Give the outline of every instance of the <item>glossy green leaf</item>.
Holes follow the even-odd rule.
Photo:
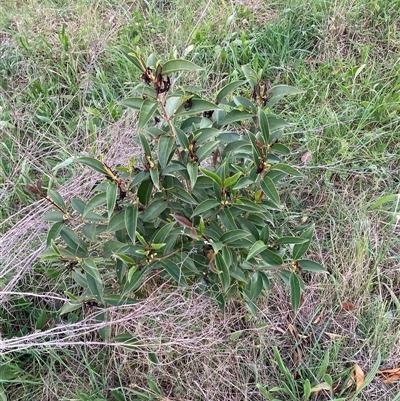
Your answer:
[[[261,132],[262,135],[265,142],[266,143],[268,144],[270,139],[269,131],[269,127],[267,118],[264,111],[261,109],[260,108],[258,115],[259,124]]]
[[[272,180],[267,176],[265,176],[263,180],[260,183],[262,189],[264,193],[273,203],[279,207],[281,203],[280,201],[279,194]]]
[[[158,169],[156,168],[154,168],[150,170],[150,175],[153,185],[158,189],[156,190],[160,190],[159,173]]]
[[[267,249],[267,247],[264,242],[259,240],[260,241],[256,241],[251,248],[246,259],[247,260],[249,260],[253,258],[259,254],[266,249]]]
[[[91,211],[96,208],[101,206],[105,206],[107,203],[107,197],[105,192],[101,192],[90,199],[87,203],[84,210],[82,217],[85,218],[86,215]]]
[[[145,155],[150,156],[152,154],[150,145],[145,135],[141,133],[139,133],[139,137],[141,144],[142,147],[145,154]]]
[[[202,202],[196,207],[191,216],[192,218],[205,212],[210,210],[221,206],[220,202],[216,200],[212,199],[208,199]]]
[[[187,165],[187,169],[190,179],[191,189],[193,190],[197,181],[198,173],[198,164],[195,162],[189,162]]]
[[[147,123],[154,115],[156,111],[158,106],[157,102],[149,98],[146,98],[140,108],[138,124],[138,129],[142,129]]]
[[[266,107],[270,108],[271,107],[279,101],[286,95],[295,94],[300,94],[305,92],[293,87],[285,85],[277,85],[273,87],[272,87],[270,91],[272,92],[272,96],[268,101],[266,105]]]
[[[282,237],[276,240],[276,243],[281,245],[292,244],[303,244],[308,241],[308,240],[304,238],[294,237],[286,236],[288,237]]]
[[[231,278],[229,273],[229,269],[225,262],[224,258],[223,257],[219,252],[215,257],[214,261],[217,271],[218,269],[220,279],[222,286],[222,287],[225,292],[229,289],[230,285]]]
[[[139,69],[139,70],[144,71],[145,67],[140,61],[136,54],[135,50],[125,45],[121,45],[120,44],[119,49],[125,57]]]
[[[264,251],[260,252],[260,255],[263,260],[267,263],[272,266],[282,266],[283,262],[283,260],[281,256],[269,249],[265,249]]]
[[[237,230],[233,230],[226,232],[220,237],[219,241],[226,245],[232,244],[238,240],[249,237],[250,233],[244,230],[236,229]]]
[[[122,295],[124,296],[133,293],[140,287],[143,282],[144,279],[147,272],[146,268],[136,270],[131,276],[131,279],[124,286],[122,290]]]
[[[120,102],[123,106],[126,106],[135,110],[139,111],[141,108],[144,101],[145,100],[141,97],[133,97],[131,98],[127,98]]]
[[[209,141],[201,146],[197,149],[196,153],[200,162],[204,161],[207,157],[211,155],[211,154],[215,149],[218,146],[219,142],[217,141]]]
[[[47,192],[47,196],[58,206],[65,211],[66,207],[65,203],[60,193],[54,190],[50,189]]]
[[[274,153],[282,154],[285,155],[289,155],[290,153],[290,152],[289,148],[282,144],[278,143],[274,143],[271,148]]]
[[[172,128],[175,135],[181,147],[186,150],[189,148],[189,142],[187,136],[187,134],[179,128],[173,125]]]
[[[178,284],[183,285],[187,285],[187,283],[185,278],[182,273],[180,268],[179,267],[176,263],[169,259],[168,259],[161,262],[162,265],[166,271]]]
[[[219,103],[230,93],[240,86],[242,86],[245,82],[246,84],[246,80],[238,80],[240,81],[235,81],[228,84],[221,89],[217,94],[216,98],[216,102]]]
[[[316,262],[311,260],[305,259],[301,259],[296,261],[301,265],[302,270],[307,271],[322,273],[327,273],[327,271],[323,266]]]
[[[253,89],[258,79],[256,72],[248,65],[243,65],[242,68],[242,70],[246,78],[250,84]]]
[[[81,266],[83,270],[84,270],[86,274],[86,278],[89,289],[99,302],[103,302],[103,285],[101,277],[99,271],[97,267],[92,259],[85,259]]]
[[[69,313],[81,308],[82,307],[82,303],[80,302],[66,302],[62,307],[59,312],[60,317],[61,316],[65,314]]]
[[[243,173],[239,172],[230,177],[226,178],[223,184],[223,185],[225,188],[229,188],[232,186],[234,186],[242,175],[242,174]]]
[[[83,215],[86,204],[86,203],[81,200],[82,199],[76,198],[72,198],[71,200],[71,204],[72,208],[80,214]]]
[[[80,251],[86,253],[87,251],[87,244],[72,230],[64,225],[61,230],[60,233],[61,236],[68,246],[75,251]]]
[[[391,194],[382,197],[377,200],[370,206],[369,210],[373,210],[377,209],[386,204],[389,203],[393,204],[394,201],[399,202],[400,198],[400,194]]]
[[[116,205],[118,189],[117,185],[114,183],[110,183],[107,188],[106,193],[106,201],[107,205],[108,217],[110,219],[112,215]]]
[[[289,175],[296,177],[302,177],[302,174],[296,169],[292,167],[282,163],[278,163],[280,164],[274,164],[271,169],[272,171],[275,170],[281,171]]]
[[[162,169],[164,169],[168,164],[173,154],[173,151],[175,142],[173,137],[164,135],[159,138],[158,147],[158,152],[159,162]]]
[[[116,233],[115,232],[123,229],[126,228],[125,223],[125,215],[126,211],[125,209],[120,212],[114,214],[111,218],[108,224],[107,231]]]
[[[54,241],[59,235],[62,228],[65,223],[62,221],[60,221],[56,223],[52,225],[52,226],[48,232],[46,242],[46,247],[48,247],[51,245],[51,241]]]
[[[299,260],[305,253],[309,247],[313,235],[314,229],[314,225],[312,225],[300,235],[300,237],[307,240],[306,242],[302,244],[298,244],[294,245],[292,255],[293,260]]]
[[[148,203],[151,197],[151,195],[153,188],[153,184],[151,180],[147,179],[141,183],[138,189],[137,194],[139,200],[143,205],[147,206]]]
[[[241,177],[233,187],[232,190],[237,190],[248,187],[254,183],[254,180],[249,177]]]
[[[183,71],[191,71],[202,70],[203,68],[197,65],[190,61],[182,59],[174,59],[166,62],[163,66],[162,71],[162,75],[164,76],[170,74],[174,72]]]
[[[221,126],[226,125],[228,125],[237,122],[241,122],[254,116],[253,114],[246,111],[241,110],[237,109],[233,109],[228,113],[226,115],[220,123]]]
[[[76,159],[75,158],[75,162],[84,164],[90,167],[94,170],[98,172],[107,176],[108,176],[108,173],[101,162],[95,159],[87,157],[81,157]]]
[[[202,168],[200,168],[201,172],[205,175],[210,178],[220,186],[222,187],[222,179],[215,173],[209,170]]]
[[[142,220],[145,222],[149,222],[160,216],[161,213],[168,207],[168,203],[164,199],[160,199],[154,201],[149,205],[144,214]]]
[[[172,194],[177,198],[185,202],[190,204],[197,205],[198,203],[193,197],[192,195],[191,195],[185,190],[181,187],[175,186],[171,188],[171,194]]]
[[[43,216],[43,220],[46,221],[60,222],[64,222],[64,215],[62,212],[58,211],[54,211],[47,213]]]
[[[261,276],[258,272],[254,272],[252,276],[251,275],[250,288],[250,298],[252,301],[256,301],[263,289],[263,281]]]
[[[125,225],[128,235],[134,245],[136,241],[137,220],[138,216],[138,204],[128,206],[125,210],[125,214],[124,217],[125,221]]]
[[[296,313],[300,304],[301,296],[301,291],[300,284],[298,276],[294,273],[293,272],[290,276],[290,290],[291,304],[294,311]]]

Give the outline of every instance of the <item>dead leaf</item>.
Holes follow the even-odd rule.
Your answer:
[[[309,151],[308,151],[302,155],[301,160],[303,162],[307,162],[312,160],[312,153]]]
[[[313,324],[318,324],[319,322],[322,318],[325,312],[325,308],[323,308],[319,315],[316,318],[313,322]]]
[[[336,339],[342,338],[342,336],[338,334],[333,333],[325,332],[325,336],[326,335],[330,338],[335,340]]]
[[[391,384],[396,382],[400,380],[400,368],[397,368],[393,369],[388,369],[376,372],[378,373],[376,374],[383,376],[384,380],[383,379],[383,383],[387,384]]]
[[[353,304],[349,302],[346,302],[341,305],[342,309],[342,310],[347,311],[351,311],[356,309],[356,306]]]
[[[330,385],[326,382],[322,382],[324,383],[320,383],[315,386],[311,388],[311,393],[317,393],[323,390],[325,390],[330,391],[331,389]]]
[[[354,373],[353,380],[356,386],[356,391],[358,391],[363,384],[364,382],[364,373],[360,367],[359,365],[355,364],[354,367]]]

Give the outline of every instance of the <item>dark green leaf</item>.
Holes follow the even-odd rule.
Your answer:
[[[283,172],[289,175],[296,177],[302,177],[302,174],[296,169],[292,167],[285,164],[279,163],[280,164],[276,164],[272,165],[271,171],[274,170],[282,171]]]
[[[295,273],[290,274],[290,288],[291,304],[294,311],[296,313],[300,304],[301,296],[301,291],[299,279]]]
[[[108,214],[108,218],[110,219],[115,208],[116,204],[118,187],[115,183],[110,183],[107,188],[106,193],[107,208]]]
[[[137,194],[139,200],[143,205],[147,206],[148,203],[151,197],[151,194],[153,189],[153,185],[152,181],[150,179],[143,181],[140,185]]]
[[[51,243],[52,239],[54,241],[59,235],[64,223],[65,222],[61,221],[54,224],[53,225],[48,232],[46,242],[46,246],[49,247]]]
[[[177,138],[180,145],[183,149],[188,150],[189,146],[189,142],[187,136],[187,134],[179,128],[173,125],[172,128],[174,133]]]
[[[224,233],[220,238],[219,241],[220,241],[224,244],[228,245],[233,243],[237,241],[238,240],[246,238],[250,236],[250,233],[246,231],[238,229],[234,230],[232,230]]]
[[[81,163],[86,165],[90,167],[94,170],[98,172],[107,176],[108,176],[108,173],[101,162],[95,159],[87,157],[80,157],[75,160],[75,162]]]
[[[249,259],[253,258],[259,254],[263,251],[267,249],[267,247],[264,242],[260,241],[256,241],[251,248],[246,259],[247,260],[251,260]]]
[[[248,186],[253,184],[254,182],[254,180],[249,177],[243,177],[239,179],[237,183],[233,186],[232,190],[238,190],[243,188],[247,188]]]
[[[158,189],[156,190],[160,190],[159,176],[159,172],[157,168],[154,168],[150,170],[150,175],[153,185]]]
[[[145,67],[140,61],[136,54],[135,50],[125,45],[120,45],[119,48],[120,50],[127,59],[132,63],[140,70],[144,73]]]
[[[283,245],[290,244],[303,244],[307,242],[308,240],[304,238],[295,237],[291,237],[287,236],[289,237],[282,237],[276,240],[276,243],[279,244]]]
[[[139,111],[141,108],[144,101],[144,99],[140,97],[136,98],[128,98],[122,101],[121,102],[122,105]]]
[[[87,244],[80,238],[78,236],[74,231],[64,225],[61,230],[60,234],[63,239],[67,244],[67,245],[75,251],[80,251],[86,253],[87,251]]]
[[[290,94],[299,94],[304,93],[304,92],[293,87],[285,85],[277,85],[273,87],[272,87],[270,91],[272,91],[272,96],[268,101],[266,105],[266,107],[270,108],[285,96],[285,95]]]
[[[263,181],[260,182],[261,187],[266,196],[277,206],[279,207],[280,205],[280,201],[279,194],[272,180],[267,176],[265,176]]]
[[[240,81],[235,81],[230,83],[225,86],[217,93],[216,100],[217,104],[221,102],[226,96],[237,88],[242,85],[247,81],[243,80],[238,80]]]
[[[138,204],[128,206],[125,210],[125,225],[128,235],[133,243],[134,245],[136,241],[136,239],[137,219],[138,215]]]
[[[59,192],[49,189],[47,193],[47,194],[54,203],[62,209],[65,210],[66,208],[65,202]]]
[[[96,208],[100,206],[104,206],[108,203],[107,202],[106,192],[102,192],[92,197],[86,205],[82,216],[84,218],[91,211]]]
[[[53,211],[48,213],[47,213],[43,216],[43,220],[45,221],[64,222],[64,215],[62,212],[58,211]]]
[[[223,290],[226,292],[230,286],[230,282],[231,280],[228,267],[225,262],[224,258],[223,257],[219,252],[215,257],[214,262],[215,262],[216,268],[219,271],[219,275],[221,282]]]
[[[265,143],[269,143],[270,136],[269,135],[269,127],[267,118],[264,111],[261,109],[260,108],[258,115],[259,123],[262,135]]]
[[[276,253],[269,249],[266,249],[260,253],[261,258],[267,263],[272,266],[282,266],[283,263],[283,259]]]
[[[300,237],[307,240],[308,241],[302,244],[300,244],[294,245],[292,255],[293,260],[299,260],[305,253],[309,247],[313,235],[314,229],[314,225],[312,225],[300,235]]]
[[[139,133],[139,138],[144,152],[147,156],[151,156],[151,148],[147,139],[145,135],[141,133]]]
[[[219,142],[217,141],[209,141],[198,148],[196,152],[197,156],[198,156],[199,162],[201,162],[209,156],[215,149],[218,146]]]
[[[307,271],[323,273],[327,273],[326,269],[321,265],[318,263],[311,260],[305,259],[301,259],[296,261],[301,265],[302,270]]]
[[[168,259],[161,262],[162,265],[166,271],[178,284],[183,285],[187,285],[186,279],[185,278],[182,274],[181,270],[177,264],[171,260],[169,259]]]
[[[285,155],[289,155],[290,153],[290,152],[289,148],[284,145],[283,145],[279,143],[274,143],[271,148],[274,153],[282,154]]]
[[[187,60],[181,59],[174,59],[166,62],[163,66],[162,70],[162,74],[163,76],[179,71],[191,71],[202,70],[203,68],[198,66],[192,62]]]
[[[220,202],[216,200],[212,199],[207,199],[199,204],[194,211],[191,216],[192,218],[205,212],[215,208],[221,206]]]
[[[228,113],[223,119],[220,123],[221,126],[231,124],[235,122],[243,121],[250,118],[254,116],[253,114],[246,111],[241,110],[237,109],[234,109]]]
[[[242,68],[242,70],[246,78],[250,84],[253,89],[258,79],[256,72],[248,65],[243,65]]]
[[[175,142],[173,137],[164,135],[159,138],[158,146],[159,150],[159,151],[158,155],[161,168],[164,169],[168,164],[173,154],[174,144]]]
[[[74,210],[78,212],[79,214],[83,215],[86,204],[81,199],[77,198],[72,198],[71,200],[71,204]]]
[[[130,281],[125,284],[122,290],[122,295],[124,296],[134,292],[139,288],[142,283],[147,272],[147,268],[143,268],[135,271],[132,276]]]
[[[113,215],[109,222],[107,229],[110,232],[115,232],[123,229],[126,228],[125,223],[125,215],[126,211],[125,209],[120,212]]]
[[[140,109],[139,116],[138,125],[138,129],[142,129],[146,124],[153,116],[157,110],[158,104],[156,101],[150,99],[150,98],[146,98],[148,99],[145,99]]]
[[[45,327],[47,320],[47,315],[45,310],[42,310],[39,316],[36,321],[35,328],[37,330],[41,330]]]
[[[85,259],[81,266],[83,270],[84,270],[86,274],[86,278],[89,289],[99,302],[103,302],[103,286],[101,277],[97,267],[92,259]]]
[[[250,290],[250,299],[255,302],[257,298],[258,298],[262,291],[263,287],[263,281],[261,276],[258,272],[254,272],[252,276],[251,275]]]
[[[146,210],[146,211],[143,216],[143,221],[145,222],[149,222],[160,216],[161,213],[168,207],[168,203],[163,199],[159,199],[154,201],[150,204]]]
[[[198,172],[198,164],[195,162],[189,162],[187,165],[187,169],[190,179],[191,187],[192,191],[195,186],[197,180]]]
[[[170,192],[177,198],[187,203],[195,205],[199,203],[185,190],[181,187],[175,186],[171,188]]]

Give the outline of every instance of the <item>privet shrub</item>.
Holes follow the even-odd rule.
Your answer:
[[[90,199],[73,198],[68,206],[56,190],[43,191],[40,184],[29,186],[28,190],[47,199],[55,208],[45,218],[53,223],[48,233],[46,250],[42,256],[44,261],[66,265],[75,283],[66,293],[71,300],[62,308],[61,313],[73,312],[88,302],[99,307],[132,303],[145,296],[142,284],[151,275],[159,280],[168,280],[182,286],[198,283],[197,289],[214,297],[222,308],[233,297],[241,299],[252,313],[256,313],[256,301],[263,291],[269,289],[271,278],[278,277],[290,287],[292,308],[297,311],[304,287],[302,271],[323,272],[324,268],[314,261],[303,258],[312,240],[313,227],[301,227],[293,231],[285,221],[280,196],[283,181],[286,189],[291,181],[302,176],[298,170],[282,162],[281,158],[290,154],[290,149],[278,142],[287,123],[269,112],[272,106],[286,95],[298,93],[296,89],[282,85],[269,88],[249,66],[242,67],[245,79],[229,83],[217,92],[214,103],[204,99],[202,88],[181,84],[181,72],[199,70],[196,65],[186,60],[174,59],[161,64],[152,55],[145,62],[139,51],[123,47],[122,52],[141,72],[141,82],[135,89],[139,95],[125,100],[123,104],[138,111],[137,137],[141,145],[141,154],[132,156],[126,166],[110,166],[106,160],[87,157],[78,158],[76,162],[86,165],[103,176],[103,181],[94,188]],[[239,89],[250,96],[235,95]]]

